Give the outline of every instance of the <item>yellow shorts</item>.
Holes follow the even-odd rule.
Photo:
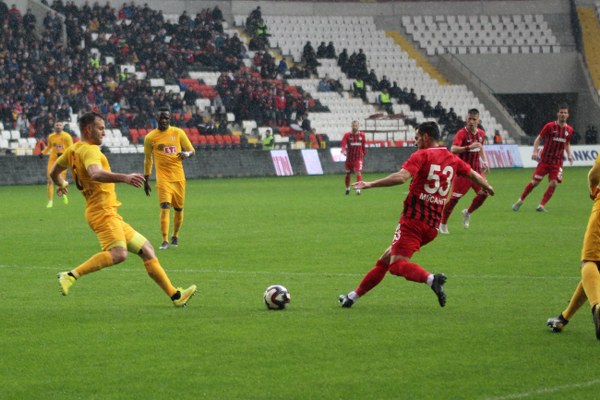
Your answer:
[[[86,215],[89,225],[96,235],[100,243],[102,250],[107,251],[116,247],[121,247],[126,248],[130,253],[138,254],[141,249],[147,240],[145,237],[133,229],[130,225],[123,221],[122,217],[118,213],[98,213]]]
[[[160,204],[165,203],[170,203],[173,208],[184,208],[185,197],[186,181],[179,181],[177,182],[163,182],[157,183],[156,187]]]
[[[600,200],[595,202],[591,213],[589,219],[584,238],[581,259],[588,261],[600,261]]]
[[[57,158],[51,159],[53,158],[50,158],[47,167],[47,177],[50,178],[50,173]],[[66,179],[66,176],[67,172],[66,170],[60,175],[64,178],[62,179]]]

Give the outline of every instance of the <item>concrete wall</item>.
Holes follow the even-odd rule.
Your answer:
[[[271,157],[270,152],[258,150],[215,150],[213,151],[201,151],[194,157],[184,162],[187,179],[243,177],[254,177],[277,176]],[[46,173],[47,159],[40,159],[36,156],[8,156],[0,156],[0,185],[44,184],[46,180]],[[417,148],[369,148],[365,160],[364,172],[396,172],[404,162]],[[114,172],[128,173],[133,172],[143,172],[143,154],[108,154],[109,161]],[[344,172],[344,162],[334,162],[329,151],[319,149],[318,153],[325,174],[338,174]],[[300,150],[288,150],[290,161],[295,175],[307,175],[302,155]]]
[[[573,73],[579,71],[578,54],[574,53],[566,53],[531,55],[525,54],[495,55],[482,54],[478,55],[460,55],[460,60],[495,92],[502,94],[527,93],[570,93],[579,91],[582,87],[585,88],[587,84],[578,73]]]

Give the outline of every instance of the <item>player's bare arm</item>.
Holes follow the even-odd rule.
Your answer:
[[[471,172],[468,177],[470,180],[481,186],[483,191],[487,194],[491,196],[492,196],[496,193],[495,192],[492,186],[488,183],[486,179],[481,176],[480,174],[473,170],[471,170]]]
[[[61,175],[67,168],[63,167],[56,163],[54,163],[50,173],[50,177],[57,188],[56,192],[59,197],[63,195],[68,193],[68,183]]]
[[[91,179],[98,182],[111,183],[125,183],[138,188],[142,187],[146,181],[144,175],[137,173],[127,174],[115,173],[102,169],[100,165],[92,164],[86,169]]]
[[[571,152],[571,146],[569,142],[567,142],[565,148],[567,153],[567,157],[570,163],[570,165],[573,165],[574,159]]]
[[[354,182],[353,187],[356,189],[363,189],[375,187],[387,187],[392,186],[399,185],[404,183],[411,178],[410,173],[404,168],[399,171],[379,180],[369,182],[363,181]]]
[[[489,165],[488,163],[486,154],[483,146],[481,146],[480,151],[480,157],[482,161],[482,166],[483,170],[485,173],[489,173],[490,171]]]
[[[535,139],[533,147],[532,160],[537,161],[538,161],[539,157],[538,153],[538,149],[541,141],[541,137],[539,134]]]
[[[594,200],[600,191],[599,184],[600,186],[600,164],[594,162],[594,164],[588,173],[588,187],[591,199]]]

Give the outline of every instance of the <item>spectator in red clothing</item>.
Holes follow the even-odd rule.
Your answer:
[[[425,122],[418,127],[415,138],[418,149],[403,165],[400,170],[384,178],[370,182],[359,181],[353,185],[357,190],[378,187],[401,185],[411,180],[408,194],[405,200],[402,214],[391,244],[377,261],[375,265],[364,277],[356,289],[338,298],[343,308],[348,308],[380,283],[389,271],[392,275],[401,276],[407,280],[429,285],[436,295],[440,306],[444,307],[446,303],[446,294],[443,288],[447,278],[444,274],[432,274],[416,263],[411,262],[412,255],[425,245],[435,239],[437,235],[443,207],[455,176],[467,177],[479,185],[490,195],[494,195],[494,190],[481,175],[477,173],[466,163],[454,155],[440,143],[440,130],[435,122]]]
[[[275,117],[277,126],[283,126],[287,123],[286,116],[286,108],[287,102],[285,94],[282,90],[278,90],[275,99]]]

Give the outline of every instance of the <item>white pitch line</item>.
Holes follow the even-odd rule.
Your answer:
[[[503,396],[498,397],[486,398],[486,400],[503,400],[520,399],[535,395],[541,395],[555,393],[566,390],[583,388],[600,384],[600,378],[595,380],[572,384],[558,386],[535,390]]]
[[[281,275],[331,277],[362,277],[369,269],[365,269],[364,273],[346,273],[321,271],[313,272],[283,271],[259,271],[237,270],[213,269],[205,269],[201,268],[195,269],[188,269],[174,268],[166,266],[167,272],[199,273],[204,274],[219,274],[242,275]],[[458,275],[448,275],[449,279],[470,279],[483,280],[488,279],[499,280],[503,279],[516,280],[528,280],[532,279],[553,280],[571,280],[575,281],[581,279],[576,273],[572,276],[533,276],[511,275]],[[52,270],[51,271],[67,270],[75,266],[31,266],[9,265],[0,264],[0,269]],[[118,269],[125,272],[138,272],[139,268],[124,267],[117,265],[108,268]]]

